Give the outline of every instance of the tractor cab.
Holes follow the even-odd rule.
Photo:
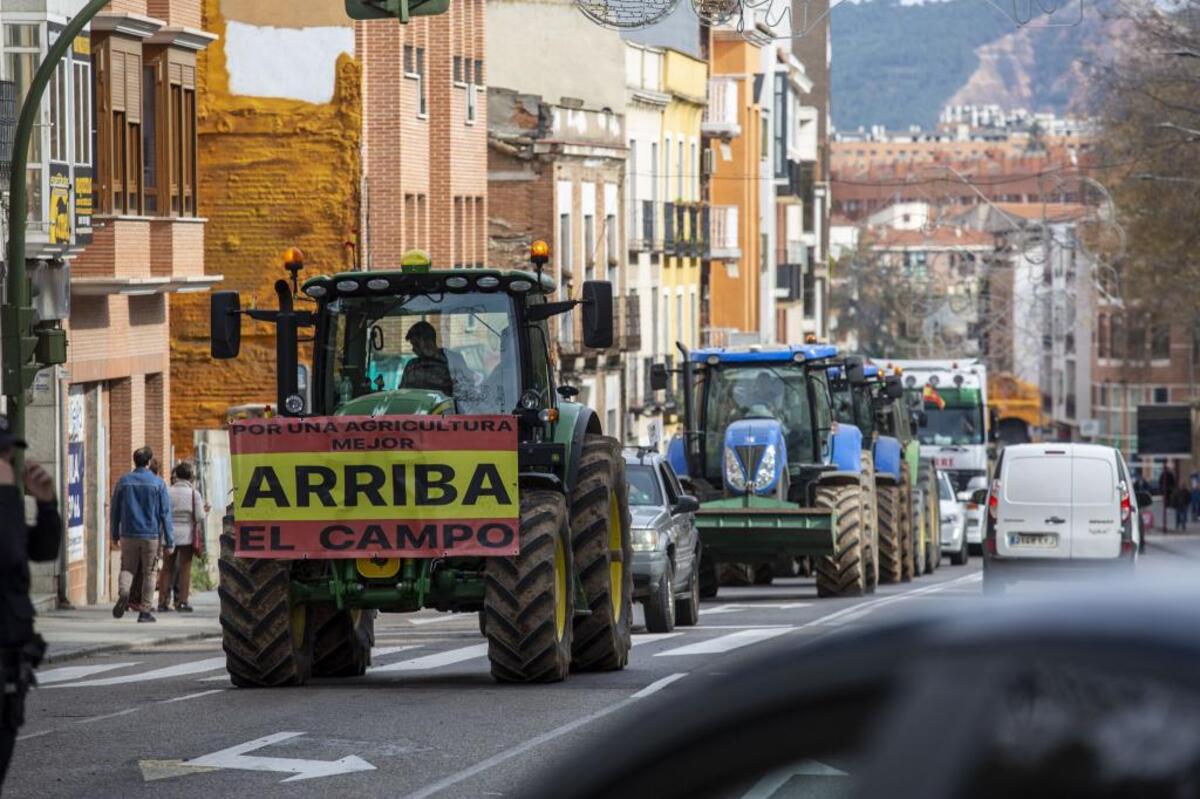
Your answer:
[[[686,390],[687,437],[674,439],[667,453],[677,470],[683,471],[711,494],[767,496],[786,500],[794,487],[811,481],[814,475],[831,467],[834,457],[834,425],[827,364],[839,354],[834,346],[822,345],[739,348],[708,348],[687,353],[684,367]]]

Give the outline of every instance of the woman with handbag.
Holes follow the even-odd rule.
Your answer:
[[[171,501],[173,532],[175,547],[173,554],[165,556],[157,586],[159,597],[158,610],[163,613],[169,609],[170,594],[173,587],[176,593],[175,611],[192,613],[193,609],[188,602],[191,578],[191,563],[194,556],[204,556],[204,533],[202,523],[205,505],[202,496],[192,485],[193,473],[191,465],[185,462],[175,468],[169,494]]]

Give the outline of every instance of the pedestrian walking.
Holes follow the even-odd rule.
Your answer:
[[[204,499],[192,485],[193,474],[192,467],[186,462],[178,465],[174,470],[172,484],[169,490],[172,514],[174,553],[165,555],[158,581],[158,611],[163,612],[169,610],[172,589],[175,593],[175,610],[186,613],[194,611],[188,602],[190,591],[192,556],[203,556],[204,539],[201,524],[204,511]]]
[[[1200,520],[1200,472],[1193,471],[1189,477],[1191,504],[1191,515],[1193,521]]]
[[[1176,475],[1168,462],[1164,466],[1159,478],[1159,489],[1163,504],[1163,533],[1167,531],[1168,508],[1174,507],[1173,501],[1177,484]]]
[[[58,556],[63,527],[55,496],[53,480],[47,471],[36,463],[27,461],[24,472],[19,478],[14,469],[13,452],[15,448],[25,448],[25,442],[11,434],[7,417],[0,416],[0,791],[14,749],[17,733],[24,720],[24,704],[27,691],[34,682],[34,671],[44,655],[45,644],[33,629],[34,608],[29,598],[30,580],[29,561],[43,562],[55,560]],[[31,527],[26,525],[22,486],[35,498],[37,505],[36,523]]]
[[[114,491],[111,506],[111,526],[114,545],[120,546],[121,558],[118,599],[113,608],[113,616],[120,619],[127,608],[139,611],[138,622],[155,622],[149,602],[153,595],[156,560],[159,553],[160,535],[164,536],[163,551],[167,556],[173,552],[173,529],[168,491],[163,481],[148,469],[154,456],[150,447],[143,447],[134,452],[134,470],[121,478]],[[130,598],[136,573],[139,579],[140,592],[134,601]]]
[[[1175,510],[1176,516],[1175,530],[1179,531],[1186,531],[1191,502],[1190,492],[1185,486],[1180,485],[1176,490],[1172,498],[1172,506]]]

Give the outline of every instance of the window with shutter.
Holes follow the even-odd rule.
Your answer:
[[[140,42],[119,36],[98,34],[92,40],[96,60],[97,106],[97,173],[102,211],[116,215],[141,215],[143,211],[144,150],[143,127],[143,75]]]

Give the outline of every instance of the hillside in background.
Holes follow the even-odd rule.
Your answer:
[[[832,10],[832,109],[835,126],[842,131],[879,123],[893,129],[935,125],[940,108],[949,103],[988,103],[1062,113],[1080,106],[1086,95],[1081,62],[1112,36],[1112,24],[1103,19],[1092,0],[1084,0],[1083,6],[1067,4],[1050,17],[1021,27],[1000,11],[986,0],[953,0],[901,6],[897,0],[870,0],[861,3],[843,2]]]

